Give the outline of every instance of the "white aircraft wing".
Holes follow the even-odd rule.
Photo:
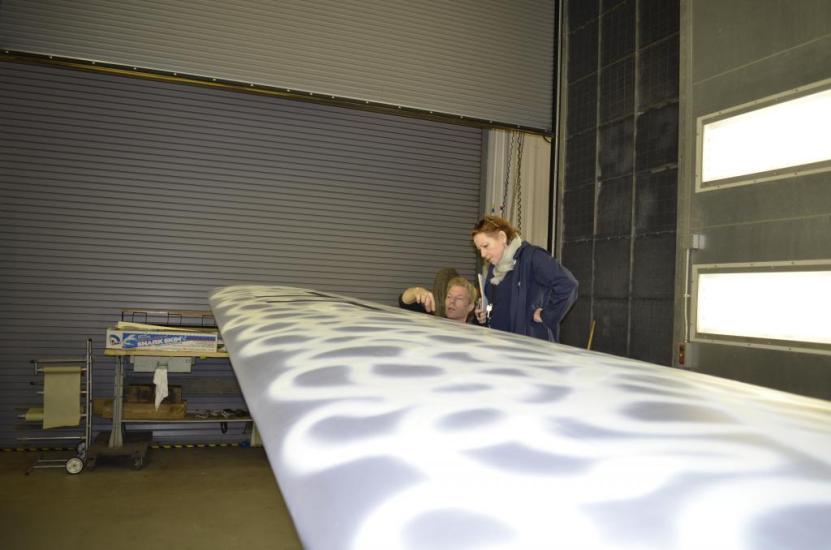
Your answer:
[[[267,454],[304,546],[310,550],[493,549],[771,550],[828,548],[831,519],[831,403],[713,377],[457,323],[332,294],[279,286],[230,286],[212,293],[211,303],[242,391],[261,433]]]

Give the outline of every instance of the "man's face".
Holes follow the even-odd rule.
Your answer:
[[[458,286],[452,286],[448,289],[445,301],[446,315],[448,319],[462,322],[466,321],[468,316],[473,309],[474,305],[470,298],[468,293],[464,287]]]

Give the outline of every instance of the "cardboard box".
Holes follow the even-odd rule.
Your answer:
[[[154,372],[159,367],[166,367],[168,373],[191,373],[194,358],[186,356],[176,356],[172,357],[168,356],[136,355],[130,356],[130,362],[132,363],[134,372]]]
[[[107,332],[107,349],[155,351],[217,352],[217,333],[165,330],[143,330],[117,329],[109,328]]]
[[[175,403],[162,403],[157,412],[154,403],[133,403],[124,401],[122,404],[122,419],[127,420],[173,420],[185,418],[187,407],[187,402]],[[96,398],[93,401],[93,413],[104,418],[112,418],[113,410],[112,399]]]
[[[131,384],[126,389],[124,397],[125,402],[138,403],[155,403],[155,384]],[[162,400],[162,404],[169,403],[182,403],[182,385],[168,385],[168,396]]]

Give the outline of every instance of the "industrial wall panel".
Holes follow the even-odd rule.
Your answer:
[[[601,11],[605,13],[626,0],[601,0]]]
[[[598,42],[598,24],[597,20],[593,20],[584,26],[570,25],[569,44],[568,77],[569,81],[573,82],[597,70]]]
[[[595,208],[595,185],[585,185],[568,190],[564,194],[564,202],[563,215],[565,227],[564,232],[565,242],[582,239],[591,238],[594,230]]]
[[[603,180],[631,173],[633,168],[633,155],[635,147],[634,138],[634,117],[628,117],[598,129],[599,138],[598,161],[600,172],[600,176]]]
[[[637,121],[636,154],[636,170],[639,171],[676,164],[678,156],[678,103],[671,103],[662,107],[650,110],[638,117]]]
[[[635,199],[635,234],[640,235],[661,232],[675,232],[677,221],[677,169],[673,168],[657,172],[642,172],[636,174]]]
[[[594,243],[591,239],[580,241],[571,241],[564,244],[562,255],[562,261],[568,268],[580,283],[579,292],[579,297],[591,297],[593,293],[592,285],[593,275],[593,252]]]
[[[601,66],[608,65],[631,54],[635,48],[635,10],[636,4],[635,0],[626,0],[616,5],[607,7],[604,2],[604,12],[601,16],[601,38],[600,61]]]
[[[638,0],[638,47],[641,48],[668,36],[677,34],[679,30],[680,12],[680,2],[663,0]]]
[[[567,7],[568,7],[569,29],[576,29],[584,25],[593,19],[598,18],[599,4],[599,0],[584,0],[577,2],[568,2]]]
[[[674,242],[677,219],[677,119],[679,46],[679,0],[567,0],[567,19],[568,94],[565,119],[567,126],[560,131],[567,137],[564,149],[563,238],[563,262],[578,275],[581,288],[580,311],[589,319],[578,326],[567,317],[561,333],[563,343],[583,346],[592,320],[598,322],[596,348],[669,365],[673,350],[670,331],[652,329],[669,327],[673,309],[667,306],[665,283],[674,271]],[[597,83],[597,92],[590,91],[588,75],[593,73],[591,83]],[[592,114],[583,113],[589,106],[585,98],[591,98]],[[595,127],[586,127],[591,120],[597,121]]]
[[[803,218],[810,219],[828,215],[831,202],[828,173],[815,173],[813,174],[796,174],[781,179],[776,182],[767,182],[758,186],[742,186],[722,189],[717,193],[699,193],[696,199],[700,206],[697,214],[702,226],[725,227],[729,225],[762,225],[766,223]],[[754,201],[753,208],[735,208],[739,205],[746,204],[751,193],[759,189],[764,191],[764,200]],[[819,258],[831,256],[831,250],[824,255],[814,256]]]
[[[618,238],[596,239],[595,244],[594,297],[599,298],[612,298],[625,300],[629,293],[630,276],[631,238]],[[626,328],[625,324],[617,328],[625,332]]]
[[[581,294],[561,324],[561,339],[564,340],[567,338],[571,345],[577,347],[584,347],[587,345],[591,328],[592,316],[591,297],[584,296],[581,288]]]
[[[671,364],[674,350],[665,343],[672,340],[672,324],[667,322],[667,318],[671,318],[673,314],[673,300],[671,299],[659,300],[633,299],[631,306],[633,321],[631,325],[631,346],[630,353],[632,358],[665,365]]]
[[[594,184],[597,168],[596,152],[597,148],[597,136],[593,130],[585,133],[569,138],[566,144],[566,166],[565,170],[566,188],[569,189],[588,184]]]
[[[689,293],[685,265],[746,263],[758,266],[766,262],[818,261],[831,257],[831,181],[828,172],[809,174],[798,171],[782,179],[708,192],[697,192],[694,183],[698,157],[696,120],[700,117],[779,95],[827,80],[831,63],[831,3],[821,0],[782,2],[771,0],[720,2],[713,0],[683,1],[684,24],[681,30],[681,43],[688,45],[689,56],[681,56],[680,136],[683,149],[679,171],[679,207],[689,212],[679,225],[679,242],[692,244],[693,235],[700,235],[699,245],[677,259],[676,288]],[[694,342],[687,344],[686,367],[716,375],[831,400],[831,356],[799,352],[799,345],[787,351],[752,348],[739,341],[727,343]],[[693,320],[680,306],[683,298],[677,296],[674,334],[676,341],[683,341],[694,329]]]
[[[628,301],[624,299],[599,299],[595,298],[592,318],[596,323],[592,349],[603,352],[626,357],[628,344],[628,334],[629,312]]]
[[[594,235],[599,238],[629,236],[631,232],[632,180],[631,175],[604,181],[598,185],[597,210],[597,221]]]
[[[723,74],[707,80],[705,85],[697,84],[690,100],[692,112],[702,116],[754,101],[763,98],[776,95],[792,89],[829,79],[828,68],[831,64],[831,31],[821,37],[809,40],[797,46],[780,52],[773,56],[763,57],[750,64],[735,67]]]
[[[709,87],[712,77],[746,67],[750,69],[743,82],[748,83],[747,77],[752,78],[753,87],[766,81],[774,80],[769,69],[767,79],[757,77],[756,70],[764,70],[759,62],[785,56],[790,51],[828,36],[831,19],[831,4],[826,0],[801,0],[797,2],[782,2],[778,0],[732,0],[728,3],[717,0],[685,0],[691,7],[685,20],[694,49],[691,53],[695,60],[691,67],[690,75],[693,81],[701,87],[694,92]],[[799,67],[799,75],[818,68],[805,57],[790,61]],[[825,48],[825,65],[820,67],[827,78],[827,62],[828,50]],[[749,85],[733,87],[747,92]]]
[[[663,234],[647,235],[636,238],[634,246],[634,258],[632,296],[636,299],[658,299],[671,300],[674,295],[674,288],[673,284],[675,272],[674,265],[676,242],[675,232],[668,232]]]
[[[547,130],[551,129],[555,0],[476,0],[444,1],[364,0],[358,2],[285,0],[280,2],[252,2],[213,0],[138,0],[126,3],[118,0],[4,0],[0,6],[0,47],[6,50],[55,56],[275,87],[285,90],[372,102]]]
[[[481,131],[474,128],[247,94],[39,65],[0,63],[0,312],[0,435],[0,447],[15,446],[20,431],[15,409],[38,404],[29,359],[82,354],[86,337],[93,338],[96,360],[95,394],[104,397],[112,394],[113,361],[103,356],[105,328],[118,321],[120,308],[207,310],[210,289],[234,283],[259,282],[303,286],[394,304],[403,287],[431,284],[436,269],[450,265],[472,278],[476,259],[468,234],[480,211]],[[238,433],[219,434],[216,424],[185,430],[176,424],[156,438],[194,441],[240,438]],[[200,395],[193,404],[206,408],[242,408],[240,397]],[[210,361],[197,367],[193,377],[234,377],[226,361]]]
[[[599,121],[601,125],[620,118],[633,115],[634,109],[635,75],[634,56],[629,56],[619,61],[601,69],[600,84],[600,114]]]
[[[721,377],[774,388],[785,391],[827,400],[831,386],[831,371],[828,367],[828,356],[816,354],[806,354],[800,357],[798,362],[799,376],[794,376],[795,357],[793,352],[779,350],[757,349],[734,346],[714,344],[695,348],[693,357],[696,363],[696,371]]]
[[[825,260],[831,257],[831,241],[828,237],[831,233],[831,192],[817,196],[816,200],[824,204],[828,212],[823,215],[789,219],[771,219],[756,223],[739,224],[741,231],[734,225],[713,226],[696,228],[698,233],[703,235],[706,244],[704,249],[696,252],[696,263],[733,263],[774,262],[802,260]],[[730,260],[723,260],[727,256]]]
[[[568,87],[568,134],[572,135],[595,128],[597,124],[597,99],[598,95],[597,82],[597,74],[593,73],[575,82]]]
[[[643,49],[639,55],[639,71],[638,94],[639,110],[643,111],[652,106],[659,105],[668,101],[675,101],[678,97],[679,45],[679,38],[677,33],[661,41],[653,44]]]

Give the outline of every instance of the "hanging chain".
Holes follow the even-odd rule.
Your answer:
[[[522,228],[522,191],[521,168],[523,157],[524,142],[525,134],[521,132],[510,132],[508,139],[508,148],[507,163],[503,188],[502,204],[500,208],[502,217],[511,220],[515,223],[517,229],[521,234]],[[513,158],[516,150],[517,159],[515,170],[513,170]],[[514,176],[513,188],[511,190],[511,182],[512,170]],[[509,190],[511,199],[510,210],[508,202]],[[514,216],[509,215],[510,212]]]
[[[515,219],[516,226],[519,232],[522,233],[522,186],[521,171],[523,156],[524,142],[525,134],[521,132],[517,139],[518,143],[517,150],[517,158],[516,177],[513,196]]]
[[[505,180],[503,186],[503,193],[502,202],[500,208],[500,215],[504,218],[508,218],[508,193],[510,185],[510,177],[511,173],[514,141],[512,132],[509,132],[508,137],[508,146],[507,165],[505,173]]]

